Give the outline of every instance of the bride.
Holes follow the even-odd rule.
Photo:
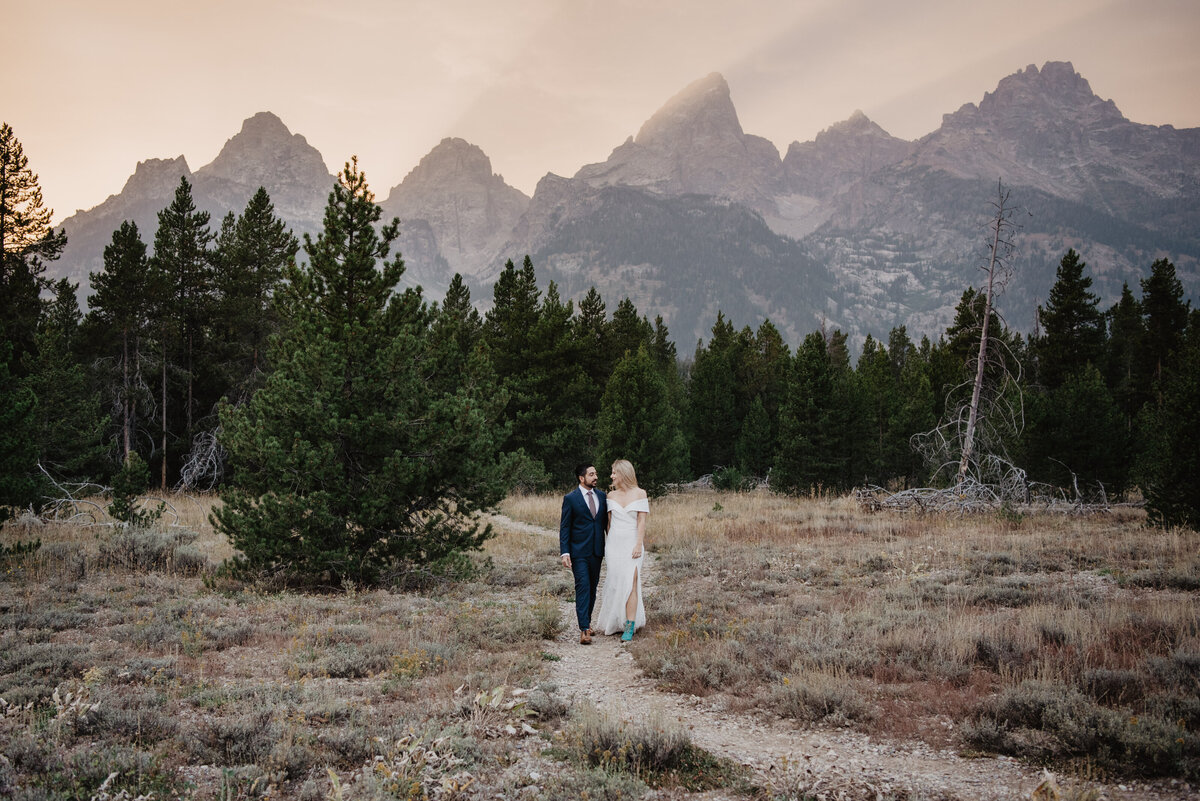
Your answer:
[[[635,630],[644,626],[646,618],[642,600],[641,576],[644,551],[645,530],[649,511],[647,493],[638,486],[634,468],[629,461],[621,459],[612,463],[611,488],[607,496],[609,523],[605,552],[607,572],[597,627],[607,635],[622,631],[622,642],[631,642]]]

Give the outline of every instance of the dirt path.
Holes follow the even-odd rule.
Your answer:
[[[1046,775],[1007,757],[964,758],[952,751],[934,749],[918,741],[884,741],[851,731],[804,728],[793,721],[730,712],[720,697],[702,698],[663,692],[638,669],[629,650],[619,643],[619,636],[597,636],[591,646],[580,646],[573,603],[564,602],[561,607],[565,631],[547,650],[559,659],[551,663],[551,678],[569,705],[588,701],[607,714],[628,722],[655,720],[678,723],[698,746],[750,768],[764,787],[820,799],[867,799],[898,797],[944,801],[1004,801],[1030,798]],[[1190,796],[1133,785],[1094,785],[1097,795],[1081,796],[1099,801],[1172,801]],[[644,579],[649,626],[653,626],[655,556],[650,553]],[[558,533],[501,518],[499,524],[556,537]],[[725,798],[720,793],[707,796],[712,799]],[[1046,800],[1057,795],[1038,795]]]

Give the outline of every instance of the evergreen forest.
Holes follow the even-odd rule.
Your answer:
[[[434,563],[476,546],[490,533],[474,516],[513,491],[569,488],[575,463],[592,459],[604,477],[613,458],[629,458],[651,493],[707,475],[723,489],[758,486],[785,493],[844,493],[865,485],[901,489],[950,480],[914,448],[914,438],[937,428],[976,373],[975,352],[986,309],[967,272],[954,323],[935,339],[914,340],[903,326],[868,337],[856,353],[840,330],[814,330],[793,348],[769,320],[735,321],[719,310],[707,341],[677,347],[661,317],[649,321],[628,298],[604,298],[593,288],[575,303],[553,283],[539,284],[531,257],[504,265],[488,304],[478,302],[457,275],[440,303],[402,286],[403,260],[393,249],[399,222],[384,220],[357,162],[347,163],[329,197],[321,234],[298,240],[279,219],[265,189],[220,221],[197,209],[186,177],[150,232],[126,221],[113,235],[82,312],[73,283],[44,276],[64,245],[13,130],[0,127],[0,520],[91,485],[112,489],[115,501],[149,489],[221,492],[216,521],[254,570],[317,572],[337,580],[374,581],[397,566]],[[1033,333],[1024,336],[993,315],[988,321],[1012,377],[1011,416],[991,444],[1031,482],[1070,499],[1144,498],[1154,523],[1197,526],[1200,516],[1200,310],[1192,309],[1170,260],[1157,259],[1111,308],[1102,308],[1081,253],[1065,252]]]

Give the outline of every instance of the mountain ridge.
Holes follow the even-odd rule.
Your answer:
[[[450,136],[437,144],[382,201],[386,217],[400,216],[407,283],[421,283],[436,300],[455,271],[466,276],[481,307],[505,259],[532,255],[540,277],[570,287],[563,297],[579,296],[591,283],[628,296],[645,312],[661,311],[680,341],[707,330],[722,304],[771,319],[797,339],[818,326],[841,327],[856,338],[907,323],[911,332],[938,335],[948,321],[958,297],[976,276],[963,265],[977,249],[998,180],[1034,215],[1019,236],[1024,276],[1009,301],[1011,323],[1026,328],[1067,246],[1084,252],[1106,302],[1144,273],[1153,257],[1173,257],[1186,287],[1195,292],[1200,249],[1200,130],[1144,125],[1126,120],[1113,101],[1099,98],[1069,62],[1049,62],[1007,75],[979,100],[944,115],[940,127],[915,141],[899,140],[858,111],[805,142],[793,142],[782,157],[773,143],[743,131],[725,78],[714,72],[683,88],[601,163],[583,165],[571,178],[546,173],[531,197],[504,183],[480,147]],[[154,212],[167,204],[181,174],[193,181],[198,207],[214,210],[214,227],[226,210],[238,212],[261,180],[283,218],[300,233],[316,231],[332,180],[319,153],[268,111],[248,119],[214,161],[191,174],[184,159],[142,161],[120,194],[63,222],[70,240],[58,271],[79,280],[100,267],[102,248],[124,214],[134,214],[147,242],[153,239]],[[695,264],[685,264],[659,245],[677,241]],[[714,261],[691,247],[698,240],[726,262]]]

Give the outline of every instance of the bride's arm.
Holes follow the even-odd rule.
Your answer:
[[[648,512],[637,511],[637,540],[632,553],[632,558],[636,559],[642,556],[644,549],[645,532],[648,516]]]

